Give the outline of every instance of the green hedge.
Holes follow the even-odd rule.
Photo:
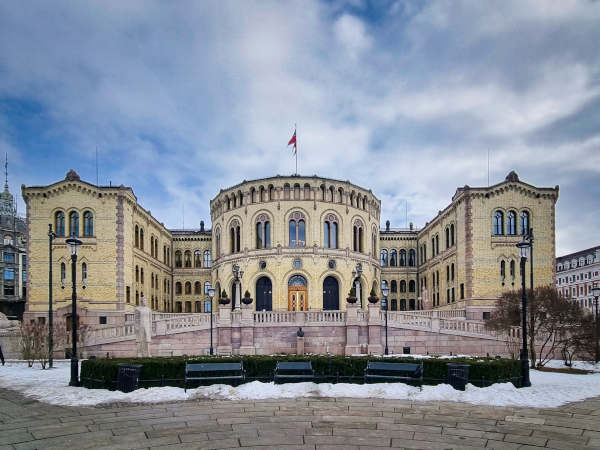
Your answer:
[[[314,355],[298,356],[293,355],[261,356],[194,356],[114,359],[91,359],[82,362],[81,373],[82,384],[86,387],[115,389],[119,363],[141,364],[141,387],[165,386],[183,386],[183,382],[186,362],[228,362],[243,361],[247,380],[272,381],[273,373],[277,361],[311,361],[319,382],[347,382],[362,383],[365,366],[369,360],[382,360],[381,358],[370,356],[351,357]],[[519,360],[488,358],[456,358],[450,359],[436,358],[416,359],[408,357],[384,358],[384,362],[424,362],[424,384],[435,385],[446,381],[448,363],[469,364],[469,382],[477,386],[487,386],[499,382],[511,382],[518,386],[521,368]]]

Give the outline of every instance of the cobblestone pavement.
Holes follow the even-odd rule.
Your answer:
[[[378,447],[421,449],[461,449],[466,448],[520,449],[547,448],[571,449],[600,447],[600,397],[552,409],[490,407],[448,402],[416,402],[393,400],[336,398],[247,401],[205,400],[149,405],[117,405],[90,408],[53,406],[28,399],[15,392],[0,389],[0,449],[104,448],[117,449],[141,448],[190,449],[244,448],[311,449],[364,449]]]

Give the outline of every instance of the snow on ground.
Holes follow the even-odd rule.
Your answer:
[[[296,383],[278,385],[255,381],[236,387],[217,385],[187,390],[175,387],[159,387],[137,390],[127,394],[116,391],[68,386],[70,375],[70,365],[68,361],[55,362],[55,369],[41,370],[38,363],[32,369],[22,362],[9,362],[4,366],[0,366],[0,387],[18,391],[29,397],[51,404],[73,406],[90,406],[118,402],[153,403],[208,398],[214,399],[253,400],[306,397],[342,397],[396,399],[419,401],[455,401],[482,405],[505,406],[552,407],[600,395],[600,373],[577,375],[531,371],[532,387],[519,389],[508,383],[497,384],[482,389],[469,384],[464,392],[454,390],[450,385],[424,386],[421,392],[418,388],[399,383],[360,384]]]

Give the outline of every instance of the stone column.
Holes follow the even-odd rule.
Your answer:
[[[231,315],[231,308],[226,307],[229,305],[220,305],[223,306],[219,310],[218,320],[216,324],[218,338],[217,355],[231,355],[232,351]]]
[[[382,334],[382,322],[380,316],[380,307],[379,303],[368,303],[368,354],[383,354],[383,348],[381,336]]]
[[[254,303],[247,305],[242,302],[241,305],[241,313],[240,334],[241,338],[240,347],[240,355],[252,355],[256,354],[256,350],[254,346]]]
[[[150,357],[150,348],[152,332],[152,311],[146,305],[146,300],[144,296],[141,297],[141,306],[137,307],[135,313],[135,326],[137,350],[137,357]]]
[[[360,308],[357,303],[352,304],[347,302],[346,307],[346,344],[344,349],[344,353],[346,356],[350,356],[354,354],[360,354],[361,350],[358,338],[359,334],[359,319],[358,312]]]

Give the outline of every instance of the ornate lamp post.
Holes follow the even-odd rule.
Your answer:
[[[529,228],[528,239],[530,246],[530,286],[533,293],[534,286],[533,281],[533,245],[534,241],[533,228]]]
[[[71,368],[71,377],[69,385],[72,386],[79,386],[78,371],[77,344],[77,327],[76,286],[76,265],[79,249],[82,243],[83,242],[74,237],[70,237],[65,241],[71,253],[72,271],[72,318],[71,322],[72,330],[72,345]]]
[[[53,291],[52,268],[52,252],[53,250],[52,243],[56,236],[56,235],[52,230],[52,224],[48,224],[49,228],[48,234],[49,240],[49,305],[48,320],[49,332],[48,336],[49,366],[51,369],[53,366]]]
[[[523,236],[522,241],[516,245],[519,251],[520,261],[520,267],[522,286],[522,331],[523,345],[521,350],[520,357],[522,368],[522,387],[527,387],[531,386],[529,375],[529,363],[527,343],[527,304],[525,280],[525,265],[528,255],[529,257],[530,244],[526,236]]]
[[[595,328],[594,332],[595,346],[595,361],[597,364],[600,360],[600,344],[599,340],[600,336],[600,327],[598,311],[598,303],[600,295],[600,287],[596,283],[592,288],[592,295],[594,296],[595,316]]]
[[[360,281],[360,279],[362,275],[362,265],[361,263],[357,263],[355,270],[352,271],[353,281],[354,279],[353,283],[355,290],[355,292],[359,293],[359,290],[357,286]],[[364,300],[363,302],[362,292],[360,292],[360,304],[362,310]]]
[[[389,354],[388,345],[388,299],[389,289],[386,284],[382,281],[381,288],[382,296],[383,294],[382,306],[385,312],[385,347],[384,354],[387,355]]]
[[[210,312],[210,355],[214,355],[213,340],[213,311],[212,304],[215,293],[215,289],[211,285],[208,290],[208,295],[210,299],[210,303],[205,303],[205,312]],[[209,311],[206,311],[206,307],[209,306]]]
[[[232,302],[232,309],[239,308],[239,302],[236,306],[236,297],[239,293],[241,298],[241,280],[245,271],[241,270],[238,264],[234,264],[232,268],[232,273],[234,277],[236,289],[235,295],[231,296],[233,297]]]

